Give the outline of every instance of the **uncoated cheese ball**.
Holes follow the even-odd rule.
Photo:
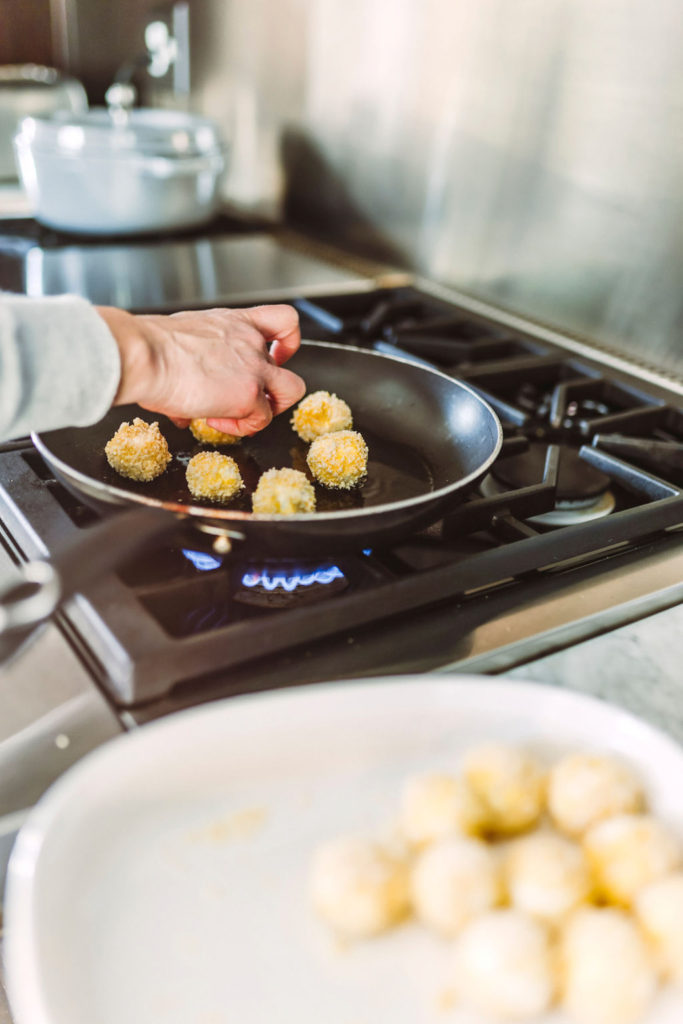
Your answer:
[[[556,992],[556,980],[551,945],[545,926],[531,917],[515,909],[500,909],[490,911],[468,924],[456,943],[454,958],[454,981],[457,994],[467,1007],[479,1013],[506,1020],[525,1020],[541,1014],[551,1006]]]
[[[564,837],[548,832],[538,832],[515,841],[508,850],[504,864],[505,880],[511,903],[518,908],[553,925],[559,923],[572,911],[589,899],[592,889],[590,872],[583,852],[580,846]]]
[[[373,840],[363,838],[349,837],[328,842],[317,850],[313,859],[310,888],[313,907],[342,936],[359,939],[376,935],[402,920],[407,915],[410,906],[408,865],[402,857]]]
[[[499,744],[492,744],[469,751],[464,760],[464,775],[467,782],[486,809],[487,817],[486,830],[492,834],[511,835],[521,832],[535,825],[544,809],[545,789],[545,775],[541,766],[531,755],[520,749]]]
[[[640,812],[644,806],[644,796],[641,784],[628,767],[615,757],[590,753],[575,753],[560,760],[550,771],[548,782],[548,809],[558,828],[572,836],[579,836],[597,822],[618,814]]]
[[[680,844],[671,831],[661,822],[648,815],[618,815],[596,825],[586,833],[583,843],[584,849],[595,879],[597,893],[609,902],[626,907],[630,906],[639,891],[646,885],[673,872],[679,866],[681,859]]]
[[[434,773],[414,777],[407,780],[402,790],[400,804],[400,826],[402,834],[411,845],[419,847],[451,834],[478,835],[486,823],[486,809],[464,780],[447,775]]]
[[[414,864],[411,877],[411,889],[415,913],[422,922],[445,936],[455,936],[471,918],[498,905],[503,895],[500,864],[496,853],[480,840],[468,837],[449,837],[436,842],[421,853]]]
[[[638,894],[635,901],[635,913],[643,931],[652,946],[658,967],[663,977],[683,985],[683,873],[677,872],[644,887]]]
[[[570,919],[562,937],[560,958],[563,1006],[576,1024],[636,1024],[647,1010],[656,992],[656,978],[645,943],[632,919],[625,912],[612,908],[582,908]]]

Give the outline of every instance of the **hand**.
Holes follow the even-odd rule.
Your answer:
[[[301,378],[281,365],[296,352],[301,342],[297,310],[285,304],[233,310],[223,309],[184,312],[168,315],[134,315],[112,307],[97,307],[98,311],[109,327],[119,347],[122,368],[119,389],[114,401],[116,405],[134,402],[149,410],[167,415],[180,426],[187,426],[191,418],[204,417],[215,429],[241,436],[253,434],[267,426],[273,417],[298,401],[305,394],[305,383]]]

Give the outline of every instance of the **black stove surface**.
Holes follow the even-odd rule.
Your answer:
[[[19,218],[0,218],[0,287],[4,290],[21,293],[25,286],[25,264],[27,253],[35,247],[48,251],[70,246],[75,246],[81,249],[106,245],[167,245],[177,242],[194,242],[221,235],[233,237],[252,234],[261,230],[272,230],[272,223],[252,218],[248,219],[226,212],[220,212],[209,224],[181,229],[171,232],[117,236],[77,234],[56,230],[41,224],[31,217]]]
[[[467,632],[495,609],[521,608],[531,595],[552,594],[563,578],[599,573],[619,558],[624,564],[671,542],[671,528],[683,526],[683,401],[624,374],[606,373],[598,362],[580,360],[549,344],[506,329],[410,288],[299,301],[303,337],[346,342],[429,361],[472,385],[498,411],[506,435],[499,460],[481,488],[444,520],[390,548],[329,555],[319,560],[242,561],[238,553],[222,555],[179,532],[177,539],[123,566],[70,606],[61,619],[97,679],[120,707],[149,707],[149,716],[219,695],[328,678],[432,668],[467,657]],[[96,517],[58,483],[27,440],[0,450],[0,517],[13,545],[26,557],[56,549]]]

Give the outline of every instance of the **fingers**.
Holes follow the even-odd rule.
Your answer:
[[[169,419],[174,423],[177,428],[184,429],[190,426],[190,419],[184,418],[177,418],[169,415]]]
[[[253,307],[242,312],[252,324],[262,335],[267,342],[272,342],[270,354],[276,364],[281,365],[285,362],[298,350],[301,340],[298,312],[293,307],[285,304]]]
[[[266,427],[271,421],[273,417],[273,410],[267,396],[264,392],[260,392],[254,400],[251,408],[243,417],[235,418],[207,418],[208,425],[223,432],[234,434],[238,436],[251,436]]]
[[[281,413],[300,400],[306,392],[306,386],[304,381],[300,376],[285,368],[272,366],[266,374],[265,382],[273,415]]]
[[[259,431],[269,424],[274,416],[284,411],[301,399],[305,393],[306,385],[301,377],[287,369],[274,367],[267,377],[267,394],[261,393],[254,402],[254,406],[245,416],[238,418],[207,418],[208,425],[220,431],[241,436],[249,436]]]

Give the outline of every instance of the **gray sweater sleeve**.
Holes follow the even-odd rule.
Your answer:
[[[117,344],[104,321],[85,299],[69,295],[36,299],[0,292],[0,442],[32,432],[62,427],[88,425],[102,418],[114,399],[120,379],[120,362]]]

